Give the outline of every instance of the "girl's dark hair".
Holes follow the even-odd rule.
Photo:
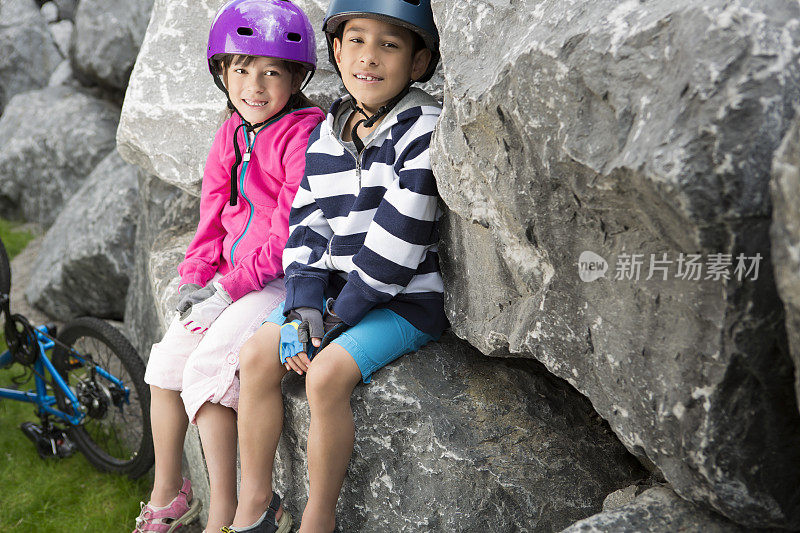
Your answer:
[[[221,54],[212,60],[213,67],[220,76],[234,64],[238,66],[247,67],[255,60],[256,56],[237,54]],[[290,110],[295,110],[308,107],[321,107],[300,91],[291,96],[289,102]],[[297,62],[281,60],[292,75],[304,77],[307,73],[306,67]],[[229,109],[231,115],[233,111]]]

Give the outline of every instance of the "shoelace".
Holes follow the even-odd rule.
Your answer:
[[[147,519],[147,513],[151,512],[148,508],[147,510],[145,502],[140,502],[140,514],[135,520],[136,527],[135,531],[144,531],[140,527],[144,524]]]

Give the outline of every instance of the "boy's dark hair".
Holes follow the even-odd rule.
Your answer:
[[[412,35],[413,42],[412,49],[412,58],[419,50],[426,49],[427,47],[422,37],[416,32],[404,27],[398,26]],[[334,33],[334,38],[338,38],[341,43],[343,38],[343,33],[346,25],[349,20],[346,20],[339,25]]]
[[[234,65],[247,67],[255,60],[256,56],[237,54],[221,54],[212,60],[215,70],[222,76],[227,69]],[[290,96],[290,110],[295,110],[308,107],[321,107],[300,91]],[[297,75],[304,77],[307,73],[306,68],[299,63],[280,59],[292,75]],[[231,115],[233,111],[229,109]]]

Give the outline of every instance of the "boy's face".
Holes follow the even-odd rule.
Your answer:
[[[246,56],[241,56],[236,58],[229,68],[223,74],[223,79],[228,90],[231,101],[244,118],[252,124],[260,123],[271,118],[284,107],[293,93],[299,88],[296,79],[283,60],[259,56],[254,58],[248,65],[244,66]]]
[[[368,18],[354,18],[346,21],[341,42],[338,38],[334,38],[334,57],[341,74],[344,85],[362,107],[369,112],[374,112],[398,94],[411,80],[416,79],[424,74],[431,56],[430,51],[426,49],[413,52],[414,43],[413,34],[408,29],[379,20]]]

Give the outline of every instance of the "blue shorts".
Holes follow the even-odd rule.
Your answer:
[[[415,351],[430,341],[436,338],[417,329],[401,316],[387,309],[373,309],[357,324],[344,332],[331,343],[343,347],[354,359],[361,373],[363,383],[370,383],[372,373],[385,366],[404,354]],[[274,309],[265,322],[282,325],[285,319],[283,315],[284,301]]]

